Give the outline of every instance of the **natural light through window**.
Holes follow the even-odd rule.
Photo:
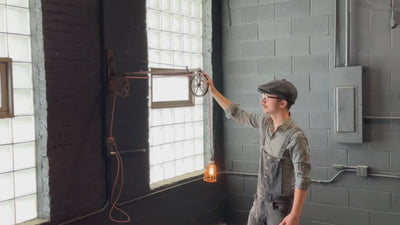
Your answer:
[[[194,96],[189,89],[190,83],[190,79],[191,73],[184,69],[162,69],[150,68],[153,73],[149,86],[151,87],[150,92],[151,108],[169,108],[173,107],[194,106],[195,104],[195,100]],[[172,73],[179,73],[182,75],[172,74]]]
[[[150,184],[162,181],[181,175],[204,169],[203,126],[203,98],[195,98],[195,106],[150,109],[149,113],[150,139]],[[192,69],[202,68],[202,0],[147,0],[147,20],[148,54],[149,68]],[[188,79],[160,78],[150,90],[166,98],[187,99]]]
[[[177,101],[175,100],[181,101],[188,100],[189,98],[189,85],[188,78],[186,77],[177,77],[165,78],[159,77],[161,78],[153,78],[151,83],[152,87],[152,93],[153,101],[160,102],[173,101]]]
[[[12,59],[13,80],[14,118],[6,118],[0,119],[0,224],[5,225],[10,225],[20,223],[37,217],[37,211],[36,160],[33,98],[32,77],[31,42],[30,27],[29,0],[18,0],[10,1],[0,0],[0,57],[7,57]]]

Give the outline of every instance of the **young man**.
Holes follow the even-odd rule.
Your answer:
[[[289,109],[294,104],[297,97],[297,91],[294,85],[285,80],[275,80],[265,84],[260,85],[257,89],[260,93],[262,97],[261,102],[264,113],[260,114],[249,113],[243,110],[226,98],[215,88],[212,80],[209,76],[205,74],[209,84],[209,90],[211,94],[220,106],[224,109],[227,116],[244,125],[248,125],[257,129],[260,133],[260,157],[257,190],[252,207],[249,214],[248,221],[248,225],[298,225],[301,213],[306,197],[308,187],[310,183],[310,158],[308,150],[307,140],[303,132],[293,121],[290,115]]]

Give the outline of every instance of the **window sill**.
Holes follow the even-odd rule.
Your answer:
[[[49,222],[48,220],[37,218],[39,219],[35,219],[28,221],[20,223],[17,224],[19,225],[39,225]]]
[[[156,182],[152,184],[150,184],[150,188],[152,192],[153,191],[160,188],[176,184],[180,184],[178,183],[183,182],[186,180],[200,176],[202,176],[203,175],[205,170],[203,169],[201,170],[200,170],[189,173],[175,177],[162,181]]]

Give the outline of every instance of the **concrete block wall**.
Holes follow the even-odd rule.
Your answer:
[[[329,103],[332,95],[328,80],[334,64],[335,0],[298,0],[294,1],[264,0],[243,1],[235,0],[224,0],[223,5],[223,74],[224,94],[233,101],[249,111],[261,112],[256,86],[274,79],[284,78],[293,82],[299,90],[299,97],[292,109],[292,114],[295,121],[305,132],[308,138],[312,164],[312,179],[328,180],[338,171],[330,166],[337,163],[348,165],[368,165],[372,171],[387,173],[400,171],[400,143],[398,139],[400,132],[399,120],[364,120],[364,143],[360,144],[335,143],[331,138],[333,127],[332,109]],[[363,76],[363,105],[364,115],[389,116],[400,116],[400,62],[400,28],[390,29],[390,1],[376,1],[376,4],[356,0],[351,2],[351,18],[350,65],[362,65],[364,69]],[[301,225],[346,225],[350,224],[365,225],[396,223],[400,220],[400,180],[387,178],[359,177],[354,173],[346,173],[330,184],[313,184],[309,190],[301,221]],[[224,123],[225,146],[224,153],[225,169],[231,171],[257,173],[258,163],[258,131],[237,124],[229,120]],[[245,224],[256,188],[256,177],[232,175],[227,177],[227,184],[229,195],[228,208],[230,224]],[[395,0],[394,3],[398,8],[400,1]]]

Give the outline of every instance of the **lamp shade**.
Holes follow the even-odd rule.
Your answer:
[[[217,170],[216,165],[214,161],[210,161],[210,162],[207,166],[204,175],[203,180],[206,182],[216,182],[217,180]]]

